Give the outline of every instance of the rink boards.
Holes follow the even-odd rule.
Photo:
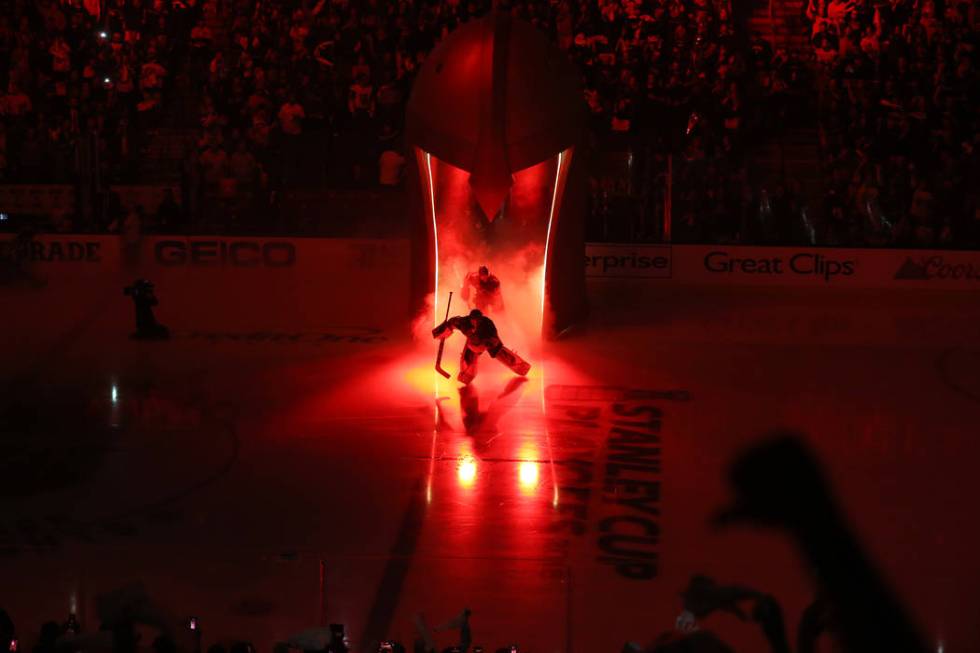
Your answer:
[[[219,338],[228,333],[308,340],[322,338],[370,342],[414,316],[410,296],[410,257],[408,240],[283,238],[203,236],[151,236],[129,246],[119,235],[44,235],[16,248],[11,239],[0,240],[0,308],[13,315],[32,313],[60,323],[88,315],[107,315],[121,329],[130,329],[132,307],[121,291],[139,277],[154,281],[160,301],[158,317],[165,324],[199,338]],[[587,244],[584,261],[592,323],[603,319],[610,308],[643,295],[658,303],[669,297],[681,302],[689,289],[721,296],[798,288],[821,297],[881,291],[912,291],[917,298],[980,289],[980,252],[916,250],[894,250]],[[17,330],[29,337],[32,320],[24,319]],[[873,331],[891,333],[891,322]]]
[[[972,583],[980,537],[970,511],[977,446],[973,426],[980,389],[977,306],[962,280],[928,277],[952,262],[966,275],[970,254],[693,247],[588,247],[610,278],[591,278],[589,326],[535,353],[530,380],[505,394],[511,377],[487,359],[474,396],[435,376],[431,343],[410,346],[401,317],[408,313],[408,249],[405,241],[150,236],[128,251],[116,236],[42,236],[24,264],[3,266],[0,308],[6,359],[4,414],[39,419],[36,428],[15,430],[0,468],[0,576],[7,581],[0,600],[27,634],[76,605],[89,626],[96,595],[137,578],[178,615],[201,617],[209,642],[246,633],[260,650],[324,617],[346,623],[360,645],[383,632],[408,641],[418,610],[438,625],[467,605],[474,610],[475,642],[547,653],[619,650],[626,639],[646,641],[672,628],[681,605],[678,594],[695,572],[764,590],[780,598],[791,634],[811,597],[811,579],[788,543],[766,532],[713,530],[707,518],[730,499],[724,472],[737,451],[773,426],[801,427],[824,462],[868,549],[938,649],[973,650],[978,639]],[[158,316],[176,335],[166,343],[131,342],[132,305],[121,289],[140,276],[154,280],[160,297]],[[614,432],[625,425],[640,439],[660,438],[658,451],[630,451],[644,461],[647,496],[621,498],[610,492],[621,456]],[[758,629],[720,614],[703,624],[739,650],[762,650]],[[926,257],[925,279],[893,279],[906,260]],[[659,276],[621,279],[634,261]],[[809,262],[822,274],[785,272]],[[447,351],[447,367],[454,371],[459,350]],[[473,413],[487,426],[472,433]]]
[[[116,235],[42,235],[15,254],[10,237],[0,238],[0,260],[25,259],[43,277],[54,278],[66,273],[71,276],[114,273],[165,275],[173,279],[193,270],[195,279],[220,278],[227,270],[250,271],[248,281],[254,283],[260,278],[301,281],[311,287],[339,282],[364,281],[397,286],[397,279],[408,273],[409,247],[407,240],[193,236],[151,236],[130,244]],[[721,245],[663,245],[588,243],[582,264],[589,279],[632,279],[665,284],[733,285],[806,285],[818,287],[935,287],[972,289],[980,287],[980,251],[731,246]]]
[[[121,289],[141,277],[155,283],[162,313],[194,311],[197,323],[235,324],[255,328],[295,326],[356,326],[408,316],[408,249],[406,241],[261,238],[194,237],[154,236],[130,245],[117,236],[44,235],[15,252],[10,240],[2,241],[0,285],[38,295],[58,295],[58,301],[96,302],[103,298],[123,297]]]

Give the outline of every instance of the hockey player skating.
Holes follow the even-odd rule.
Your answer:
[[[474,309],[468,315],[449,318],[432,331],[433,338],[442,339],[448,338],[456,329],[467,337],[460,359],[460,369],[457,377],[460,382],[468,385],[474,378],[477,372],[477,365],[480,355],[485,351],[519,375],[525,376],[531,368],[529,364],[502,344],[493,321],[487,317],[478,309]]]
[[[503,304],[499,278],[490,273],[487,266],[481,266],[477,272],[471,272],[465,278],[462,290],[463,300],[469,304],[471,308],[477,309],[484,313],[503,311]]]

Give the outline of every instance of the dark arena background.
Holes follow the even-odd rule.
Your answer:
[[[980,652],[980,530],[976,519],[980,361],[980,156],[977,3],[956,0],[48,0],[0,0],[0,645],[5,653],[383,653]]]

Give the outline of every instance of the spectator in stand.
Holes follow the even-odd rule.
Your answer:
[[[8,86],[7,93],[0,97],[0,115],[6,118],[22,118],[31,112],[33,108],[33,104],[27,94],[22,91],[12,77]]]
[[[396,150],[391,147],[386,147],[382,153],[378,162],[379,172],[379,182],[382,187],[395,187],[401,184],[403,171],[406,161],[404,156]]]
[[[294,93],[290,93],[285,102],[281,105],[277,115],[281,132],[288,137],[299,137],[302,133],[302,122],[305,117],[305,112],[303,107],[298,101]]]
[[[157,60],[155,49],[151,49],[149,54],[148,61],[141,66],[140,71],[140,79],[139,84],[145,99],[154,98],[158,101],[158,97],[162,89],[167,72],[166,68]]]
[[[241,189],[251,189],[258,181],[260,169],[257,161],[253,154],[248,151],[246,142],[243,140],[238,140],[235,151],[231,156],[229,160],[230,175],[236,182]]]
[[[929,246],[970,240],[959,217],[967,214],[963,178],[955,171],[968,169],[971,161],[962,144],[975,140],[978,132],[977,112],[966,109],[977,104],[976,65],[976,40],[963,27],[967,3],[952,0],[939,15],[931,2],[913,5],[901,3],[831,2],[828,7],[815,3],[807,10],[813,25],[815,56],[821,68],[819,98],[821,140],[828,155],[823,159],[826,178],[849,178],[857,181],[836,191],[845,206],[855,206],[865,225],[853,244],[865,242]],[[912,186],[903,182],[910,169],[931,171],[918,177]],[[836,221],[834,212],[843,210],[827,204],[831,225]],[[835,152],[853,152],[854,156],[831,156]],[[939,206],[949,219],[939,216]]]
[[[355,82],[350,87],[348,103],[348,110],[352,116],[373,116],[375,111],[375,102],[374,89],[367,72],[363,72],[358,75]]]
[[[8,165],[7,154],[8,145],[7,144],[7,131],[4,123],[0,122],[0,182],[6,179],[8,174],[7,169]]]
[[[112,222],[109,226],[110,233],[115,233],[119,235],[122,242],[123,258],[126,264],[131,266],[139,263],[141,241],[145,225],[143,210],[141,205],[133,205],[126,213],[121,222],[117,220]]]
[[[235,214],[244,217],[249,215],[255,201],[256,191],[260,185],[262,170],[255,156],[248,150],[246,141],[241,139],[237,142],[235,151],[231,156],[229,162],[229,169],[230,177],[233,181],[233,196],[229,198]]]
[[[218,203],[222,196],[222,192],[227,189],[222,187],[223,181],[229,178],[228,173],[229,158],[225,149],[216,140],[212,140],[200,155],[199,162],[203,184],[203,213],[209,220],[213,220],[218,212]]]
[[[185,227],[181,208],[177,202],[173,188],[168,187],[163,190],[163,196],[157,209],[156,218],[156,222],[157,230],[161,233],[180,233],[184,231]]]
[[[673,154],[676,212],[705,222],[706,197],[741,197],[740,180],[746,143],[784,123],[794,94],[818,109],[824,180],[860,178],[839,188],[844,213],[855,217],[857,232],[895,241],[898,224],[910,224],[914,190],[897,183],[911,164],[924,171],[933,198],[929,225],[918,225],[919,240],[954,243],[971,237],[972,214],[966,190],[976,158],[966,147],[977,140],[977,43],[967,0],[872,3],[868,0],[812,0],[805,5],[817,75],[812,83],[792,53],[776,52],[759,37],[743,50],[727,0],[656,1],[598,0],[540,2],[511,0],[508,9],[548,34],[579,65],[595,138],[604,143],[611,134],[633,160],[625,194],[640,225],[663,210],[661,192],[650,190],[661,171],[653,169]],[[6,131],[8,176],[20,179],[25,166],[49,181],[67,177],[72,165],[34,166],[38,146],[91,173],[95,161],[103,163],[98,176],[108,182],[143,174],[154,167],[146,153],[158,126],[208,132],[207,140],[237,143],[234,131],[245,135],[246,150],[270,173],[270,189],[304,181],[321,163],[343,183],[371,180],[385,148],[374,149],[386,123],[399,129],[412,80],[428,52],[456,26],[491,9],[490,0],[428,4],[416,0],[352,5],[342,1],[270,3],[255,0],[93,3],[11,0],[8,14],[0,17],[0,125]],[[868,218],[865,198],[872,188],[884,222]],[[709,239],[723,236],[702,224],[696,229]],[[199,111],[206,119],[201,127],[189,119]],[[822,222],[830,221],[830,203],[825,203]]]

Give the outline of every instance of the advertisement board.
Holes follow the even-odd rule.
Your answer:
[[[282,326],[373,326],[408,317],[408,242],[403,240],[323,239],[203,236],[151,236],[130,244],[115,235],[42,235],[28,240],[0,239],[0,290],[6,287],[25,301],[43,300],[45,295],[60,303],[106,301],[112,306],[123,300],[122,288],[143,277],[155,283],[165,311],[193,314],[197,325],[221,326],[228,323],[259,328]]]
[[[814,287],[919,288],[980,289],[980,252],[961,251],[770,247],[712,245],[627,245],[587,244],[585,258],[586,275],[591,279],[637,279],[662,284],[806,286]]]
[[[638,246],[619,244],[587,244],[585,260],[586,276],[590,278],[602,278],[671,279],[671,246],[646,245]]]
[[[208,293],[216,299],[226,298],[238,314],[246,313],[256,296],[265,296],[286,314],[327,314],[313,307],[310,300],[336,304],[331,310],[380,316],[393,311],[408,314],[409,249],[407,240],[193,236],[149,236],[129,245],[116,235],[39,235],[27,241],[0,237],[0,284],[8,285],[29,279],[33,287],[114,286],[144,276],[161,286],[169,283],[184,294]],[[961,251],[759,247],[731,246],[586,244],[584,267],[593,289],[617,282],[657,285],[733,285],[802,286],[818,288],[863,288],[980,289],[980,252]]]

